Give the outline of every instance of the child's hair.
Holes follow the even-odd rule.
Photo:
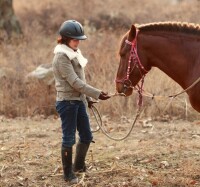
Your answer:
[[[57,39],[57,43],[60,44],[62,43],[62,37],[60,35]]]
[[[67,37],[59,36],[57,39],[57,43],[60,44],[64,44],[68,45],[71,39],[72,41],[72,38]]]

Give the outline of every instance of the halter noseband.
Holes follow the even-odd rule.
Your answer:
[[[131,42],[126,39],[125,42],[126,44],[131,45],[130,56],[129,56],[127,72],[126,73],[126,77],[120,80],[121,79],[116,79],[115,82],[118,83],[122,83],[124,87],[124,90],[122,91],[126,91],[127,88],[133,88],[132,83],[130,79],[130,74],[133,70],[135,67],[139,70],[141,77],[141,83],[140,87],[137,83],[137,88],[136,88],[139,94],[139,103],[138,103],[141,107],[142,103],[142,93],[145,74],[149,72],[144,68],[144,67],[141,62],[138,55],[137,48],[137,39],[138,33],[139,31],[137,29],[135,39]],[[131,70],[131,67],[131,63],[133,63],[133,66]],[[141,72],[143,71],[144,73]]]

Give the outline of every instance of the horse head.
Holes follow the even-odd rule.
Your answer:
[[[126,33],[122,39],[120,48],[119,52],[120,58],[120,63],[118,69],[116,80],[116,89],[118,93],[123,93],[127,96],[131,95],[133,91],[133,89],[138,83],[141,79],[143,80],[146,73],[148,72],[145,67],[147,67],[142,64],[138,55],[137,37],[139,32],[133,24],[131,28],[127,33]],[[147,68],[150,69],[150,67]]]
[[[145,75],[153,66],[161,70],[179,84],[184,90],[182,93],[187,92],[191,104],[193,108],[200,112],[200,99],[199,95],[200,91],[200,79],[199,75],[200,69],[200,57],[199,53],[200,45],[200,25],[196,25],[187,23],[171,22],[162,22],[160,23],[153,23],[140,25],[136,28],[133,24],[130,30],[126,33],[122,39],[119,52],[120,58],[120,62],[116,78],[116,89],[118,93],[123,93],[127,96],[131,95],[133,91],[133,88],[138,90],[139,96],[139,104],[141,103],[142,93],[142,89]],[[141,84],[138,83],[140,80]]]

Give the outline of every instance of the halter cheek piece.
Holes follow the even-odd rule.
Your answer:
[[[118,83],[122,83],[124,88],[123,92],[124,92],[129,88],[133,88],[132,83],[129,77],[130,77],[131,72],[133,71],[135,67],[139,70],[141,77],[141,85],[138,85],[137,83],[137,88],[136,88],[139,94],[139,105],[142,105],[142,93],[145,74],[149,72],[145,69],[140,60],[137,51],[137,39],[138,33],[139,31],[137,30],[135,39],[131,42],[127,40],[125,40],[125,43],[129,45],[131,45],[131,49],[129,58],[128,62],[128,66],[126,74],[126,77],[120,80],[121,79],[116,79],[115,82]],[[131,70],[131,63],[133,63],[132,68]]]

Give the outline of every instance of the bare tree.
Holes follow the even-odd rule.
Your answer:
[[[22,34],[22,32],[19,21],[18,21],[16,16],[15,15],[13,7],[13,1],[11,0],[0,0],[0,30],[1,36],[3,32],[7,34],[8,38],[12,38],[11,37],[13,34],[18,35]]]

